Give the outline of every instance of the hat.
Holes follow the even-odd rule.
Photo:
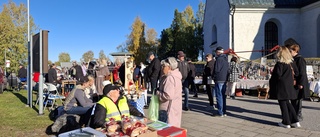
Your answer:
[[[59,66],[58,66],[55,68],[61,70],[63,69]]]
[[[150,51],[148,54],[148,58],[149,57],[152,55],[154,55],[154,52]]]
[[[191,61],[191,59],[189,58],[185,59],[188,61]]]
[[[119,89],[120,89],[120,86],[117,86],[113,84],[109,84],[105,86],[104,86],[103,90],[103,94],[106,95],[112,90]]]
[[[178,51],[178,56],[183,56],[184,58],[185,55],[183,51]]]
[[[216,51],[221,51],[222,50],[223,52],[223,48],[219,46],[219,47],[216,48]]]

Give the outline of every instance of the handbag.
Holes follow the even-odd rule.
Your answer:
[[[290,63],[290,67],[292,71],[293,83],[294,86],[296,86],[296,79],[294,77],[295,74],[293,69]]]
[[[172,100],[170,100],[169,103],[167,110],[160,110],[159,113],[159,119],[157,120],[167,123],[168,119],[168,113],[170,109]]]
[[[208,78],[207,76],[207,84],[210,85],[214,84],[214,81],[210,75]]]
[[[156,90],[154,90],[152,95],[151,98],[149,106],[148,114],[148,118],[151,120],[156,121],[159,119],[159,98],[155,93]]]

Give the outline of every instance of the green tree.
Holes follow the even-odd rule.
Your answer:
[[[90,50],[90,51],[85,52],[82,56],[81,60],[85,62],[88,62],[94,59],[94,55],[93,51]]]
[[[204,3],[200,2],[196,16],[196,19],[194,16],[194,12],[191,6],[187,6],[185,10],[181,12],[179,12],[176,8],[174,12],[174,17],[171,25],[170,28],[165,29],[161,32],[159,50],[159,54],[160,58],[164,58],[170,56],[176,56],[177,51],[181,50],[185,52],[187,56],[193,60],[197,60],[199,55],[202,55],[203,51],[203,27],[202,27],[204,12]]]
[[[17,72],[18,68],[18,64],[21,63],[25,64],[27,61],[27,34],[28,26],[27,13],[27,9],[25,5],[21,3],[20,5],[16,5],[15,3],[10,0],[8,4],[4,4],[2,10],[0,14],[0,50],[4,52],[5,51],[6,52],[6,56],[2,56],[0,58],[0,64],[4,64],[4,58],[11,61],[11,67],[6,70]],[[33,19],[30,15],[30,19],[31,35],[37,28],[33,21]],[[0,53],[2,54],[4,55],[4,53]]]
[[[59,62],[70,62],[71,60],[69,53],[65,52],[61,52],[63,53],[60,53],[58,59],[59,57]]]
[[[99,55],[99,60],[106,59],[107,59],[107,58],[103,50],[100,50]]]

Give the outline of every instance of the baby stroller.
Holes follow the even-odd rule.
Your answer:
[[[12,91],[19,91],[20,89],[20,83],[19,85],[20,81],[16,75],[14,74],[16,73],[12,73],[8,76],[7,80],[9,87]]]
[[[97,62],[95,61],[90,61],[88,67],[87,71],[87,75],[93,75],[91,76],[96,77],[96,70],[98,69],[97,64]]]

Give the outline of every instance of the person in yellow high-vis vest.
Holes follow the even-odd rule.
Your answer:
[[[140,117],[144,117],[144,115],[129,103],[127,98],[126,97],[121,95],[120,92],[120,87],[113,84],[107,84],[103,89],[103,93],[104,97],[98,102],[97,103],[94,111],[94,115],[92,119],[91,126],[91,127],[95,128],[99,128],[100,127],[104,128],[107,122],[112,118],[116,120],[116,121],[120,121],[122,115],[129,116],[131,115]]]

